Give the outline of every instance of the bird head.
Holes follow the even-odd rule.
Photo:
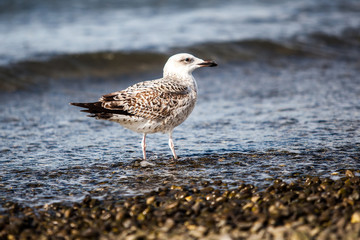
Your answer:
[[[209,60],[203,60],[196,57],[190,54],[186,53],[180,53],[170,57],[166,63],[163,72],[164,72],[164,76],[186,76],[184,77],[191,75],[194,70],[201,67],[214,67],[218,65],[213,61]]]

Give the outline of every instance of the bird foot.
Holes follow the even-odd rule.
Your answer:
[[[172,156],[171,159],[172,161],[177,162],[178,161],[180,157],[176,156],[177,157]]]

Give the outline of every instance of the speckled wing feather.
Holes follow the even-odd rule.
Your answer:
[[[188,87],[183,85],[161,80],[157,80],[153,81],[147,81],[136,84],[122,91],[112,93],[102,96],[99,100],[104,108],[111,110],[120,110],[128,112],[130,114],[135,116],[153,120],[161,120],[171,115],[171,111],[185,106],[189,103],[185,99],[189,93]]]

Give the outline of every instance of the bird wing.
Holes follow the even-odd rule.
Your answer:
[[[187,105],[187,101],[183,101],[191,91],[187,86],[169,83],[159,84],[153,84],[153,81],[149,81],[136,84],[122,91],[119,91],[102,96],[99,100],[102,104],[102,107],[111,110],[119,110],[124,111],[132,115],[153,120],[160,120],[169,116],[174,109],[177,109]]]

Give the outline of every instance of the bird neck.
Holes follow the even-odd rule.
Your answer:
[[[197,84],[192,74],[183,74],[183,75],[167,73],[166,74],[164,73],[163,79],[164,79],[173,83],[177,83],[181,85],[185,85],[190,87],[192,89],[197,92]]]
[[[173,81],[186,82],[190,81],[194,81],[193,75],[190,73],[182,73],[164,72],[163,74],[163,78],[167,79],[171,79]]]

